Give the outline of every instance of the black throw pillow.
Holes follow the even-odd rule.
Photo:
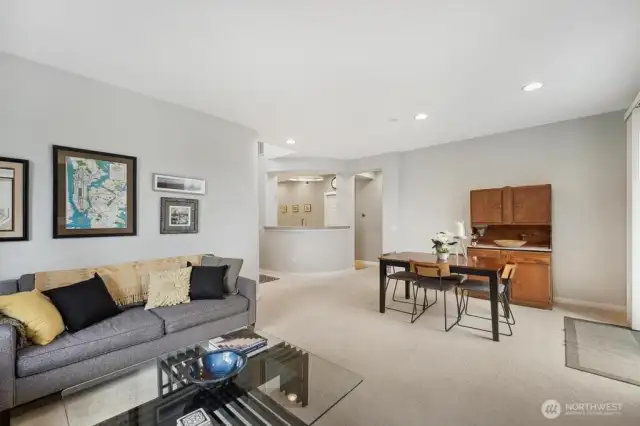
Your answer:
[[[51,299],[51,301],[60,313],[66,327],[69,332],[74,333],[94,324],[117,315],[121,312],[109,293],[101,277],[96,273],[93,278],[71,285],[46,291],[42,293]]]
[[[212,299],[224,299],[224,278],[229,265],[215,266],[194,266],[188,261],[187,266],[192,268],[190,279],[190,287],[189,296],[191,300]]]

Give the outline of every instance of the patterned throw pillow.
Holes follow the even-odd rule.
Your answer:
[[[149,273],[149,285],[148,300],[144,310],[165,306],[172,306],[190,302],[189,293],[190,285],[191,267],[186,268]]]
[[[15,327],[17,331],[17,349],[21,349],[25,347],[31,345],[27,337],[27,331],[26,327],[22,322],[18,320],[4,315],[0,312],[0,325],[6,324]]]

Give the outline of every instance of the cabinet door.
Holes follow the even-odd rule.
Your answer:
[[[516,303],[520,303],[533,306],[544,307],[551,307],[551,284],[550,265],[539,263],[522,263],[518,262],[516,271],[512,280],[511,295],[511,299]]]
[[[551,185],[540,185],[534,186],[515,187],[511,188],[512,204],[512,223],[517,224],[551,224]]]
[[[503,222],[502,209],[502,189],[496,189],[471,190],[470,194],[471,223],[479,224],[499,224]]]

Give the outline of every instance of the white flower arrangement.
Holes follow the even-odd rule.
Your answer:
[[[432,239],[434,253],[438,254],[439,253],[450,253],[450,247],[456,244],[456,241],[452,241],[453,237],[453,234],[445,231],[446,232],[438,232]]]

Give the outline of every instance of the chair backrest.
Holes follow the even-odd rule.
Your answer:
[[[501,274],[501,280],[505,280],[510,281],[513,277],[515,273],[517,265],[514,263],[508,263],[503,266]]]
[[[433,277],[437,278],[450,276],[450,268],[448,263],[421,262],[410,260],[410,265],[411,271],[422,277]]]

